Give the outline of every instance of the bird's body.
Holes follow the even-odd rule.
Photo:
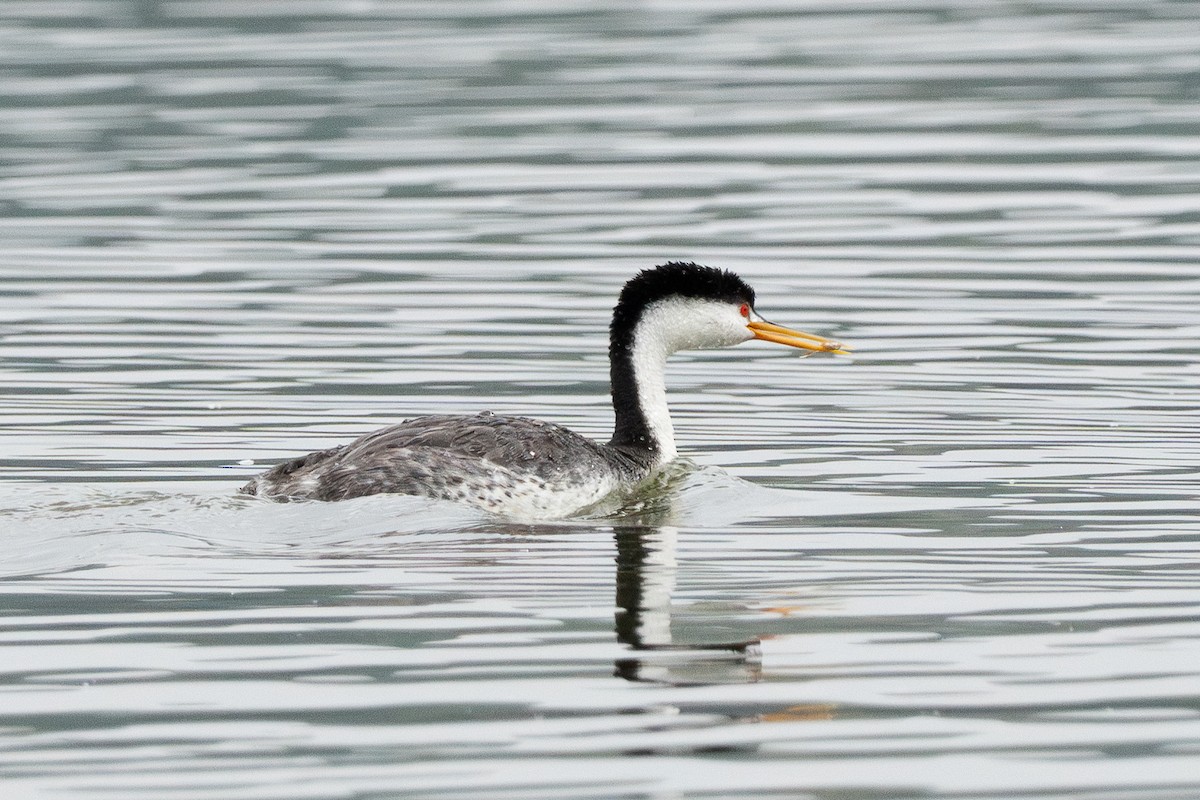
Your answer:
[[[337,500],[378,493],[418,495],[469,503],[506,516],[522,518],[557,518],[594,504],[621,487],[634,484],[653,472],[653,460],[646,451],[628,452],[599,443],[563,427],[535,419],[501,416],[486,412],[471,416],[424,416],[369,433],[352,442],[285,462],[250,482],[242,492],[281,498]]]
[[[486,412],[472,416],[424,416],[367,434],[353,442],[288,461],[258,476],[241,489],[243,493],[277,499],[339,500],[379,493],[417,495],[465,502],[508,517],[556,519],[586,509],[616,491],[634,487],[677,455],[666,400],[664,376],[666,356],[681,349],[729,346],[755,337],[816,351],[843,352],[840,344],[766,323],[753,311],[754,291],[732,273],[693,264],[672,263],[643,272],[627,283],[616,306],[610,331],[610,357],[615,430],[609,443],[596,442],[557,425],[530,418],[499,416]]]

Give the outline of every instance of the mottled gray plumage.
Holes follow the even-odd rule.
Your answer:
[[[380,493],[412,494],[475,503],[489,509],[511,506],[517,493],[549,494],[566,491],[574,495],[587,493],[596,483],[597,474],[613,474],[618,483],[636,482],[650,473],[652,462],[645,450],[609,447],[553,424],[529,418],[500,416],[487,412],[471,416],[422,416],[365,435],[348,444],[310,454],[279,465],[248,482],[240,492],[279,499],[297,498],[339,500]]]

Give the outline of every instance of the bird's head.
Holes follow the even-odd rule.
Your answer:
[[[626,283],[614,311],[611,330],[612,348],[631,347],[635,329],[641,327],[640,335],[657,337],[665,354],[685,349],[699,349],[732,346],[751,339],[758,339],[815,352],[846,354],[849,350],[839,342],[786,328],[766,321],[755,311],[755,291],[733,272],[691,263],[670,262],[663,265],[643,271]]]

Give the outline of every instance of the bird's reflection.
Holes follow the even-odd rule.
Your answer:
[[[616,569],[616,607],[615,628],[618,641],[631,649],[632,655],[617,660],[614,674],[627,680],[683,685],[755,682],[761,675],[760,641],[756,639],[731,642],[709,641],[678,642],[673,635],[671,625],[671,598],[675,585],[677,569],[676,548],[677,528],[670,526],[623,525],[613,528],[617,546]]]

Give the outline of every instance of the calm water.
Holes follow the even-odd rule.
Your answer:
[[[1200,521],[1197,504],[1200,265],[1200,4],[1185,2],[524,2],[66,1],[0,5],[0,530],[0,782],[5,798],[195,800],[234,798],[989,798],[1189,800],[1200,795]],[[526,526],[411,497],[282,506],[233,497],[234,488],[266,465],[419,413],[489,409],[545,417],[602,438],[609,432],[604,330],[616,290],[636,269],[671,259],[692,259],[741,271],[770,319],[853,342],[856,358],[801,358],[764,345],[678,356],[670,375],[678,438],[689,459],[645,505],[607,517]]]

